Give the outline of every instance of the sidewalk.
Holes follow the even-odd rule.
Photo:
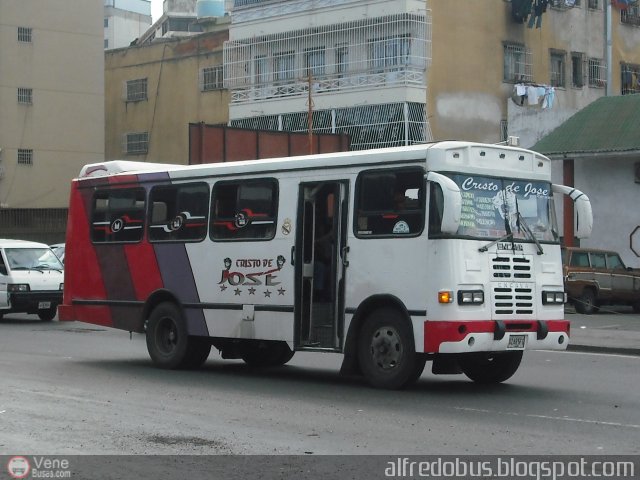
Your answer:
[[[578,314],[570,307],[566,307],[565,318],[571,321],[571,332],[568,350],[575,351],[598,352],[640,356],[640,314],[633,313],[629,308],[621,307],[608,307],[593,315],[586,315]]]

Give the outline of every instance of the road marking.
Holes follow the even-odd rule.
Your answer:
[[[640,356],[634,355],[617,354],[613,353],[599,352],[586,352],[571,350],[573,351],[562,351],[544,350],[545,353],[553,353],[566,354],[583,355],[600,356],[615,357],[629,359],[636,359],[636,360],[640,359]]]
[[[92,403],[104,405],[111,405],[111,402],[92,399],[68,395],[57,394],[31,390],[13,389],[11,391],[22,393],[38,395],[53,398],[67,400],[79,401],[88,403]]]
[[[582,419],[569,417],[560,417],[543,415],[529,414],[522,414],[514,412],[506,412],[496,411],[466,407],[453,407],[454,410],[467,411],[477,413],[485,413],[518,417],[523,417],[559,421],[564,421],[609,426],[628,428],[640,429],[640,425],[632,424],[627,424],[615,422],[609,422],[597,420]]]

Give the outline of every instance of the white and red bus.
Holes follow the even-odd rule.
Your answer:
[[[553,201],[555,193],[569,194],[579,218],[577,236],[588,236],[593,219],[588,198],[575,189],[552,184],[550,159],[523,148],[465,142],[441,142],[409,147],[241,162],[187,166],[115,161],[85,166],[72,184],[66,245],[64,299],[58,313],[62,320],[76,320],[145,334],[150,358],[162,368],[194,368],[206,361],[213,345],[225,359],[242,359],[250,365],[273,366],[286,364],[297,351],[344,353],[342,373],[363,374],[375,387],[400,388],[418,379],[427,360],[433,360],[433,373],[463,373],[476,382],[502,382],[515,373],[526,349],[565,349],[569,341],[569,322],[564,319],[564,293],[559,236]]]

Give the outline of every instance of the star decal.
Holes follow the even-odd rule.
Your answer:
[[[267,290],[264,293],[265,297],[270,297],[271,295],[271,291]]]
[[[221,291],[225,291],[227,288],[227,286],[223,284],[224,285],[220,285],[220,289]]]
[[[284,295],[286,291],[286,290],[281,287],[281,288],[278,289],[278,295]]]
[[[256,289],[252,287],[248,289],[249,295],[255,295]]]
[[[238,288],[236,288],[234,292],[235,295],[238,296],[241,294],[241,290]]]

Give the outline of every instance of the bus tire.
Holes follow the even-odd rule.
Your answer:
[[[52,321],[55,316],[57,311],[56,307],[55,307],[45,310],[39,310],[37,314],[41,321]]]
[[[211,343],[208,337],[198,337],[190,336],[188,341],[189,341],[187,356],[183,364],[183,368],[196,369],[203,365],[209,357],[211,349]]]
[[[171,302],[164,302],[159,304],[152,310],[147,324],[146,337],[147,349],[154,364],[161,368],[170,369],[185,368],[189,362],[190,356],[190,343],[185,321],[181,310],[177,305]]]
[[[360,332],[358,342],[358,358],[361,369],[365,377],[374,388],[397,389],[403,388],[416,381],[424,367],[424,358],[417,355],[415,351],[414,338],[410,325],[397,310],[390,308],[382,308],[372,312],[365,321]]]
[[[523,355],[523,351],[514,351],[512,352],[486,353],[472,353],[460,355],[459,362],[460,367],[464,374],[476,383],[485,384],[495,384],[503,382],[513,376],[519,367]]]
[[[277,341],[275,342],[262,342],[247,344],[243,347],[243,351],[241,357],[246,364],[252,367],[273,367],[285,365],[294,355],[294,351],[291,350],[286,342]]]

